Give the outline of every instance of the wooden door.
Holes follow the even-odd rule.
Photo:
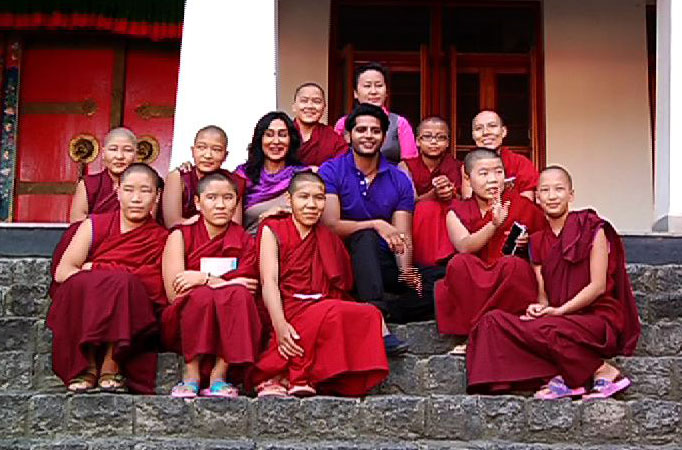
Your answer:
[[[150,164],[164,177],[169,170],[173,131],[173,120],[178,77],[179,57],[179,46],[156,46],[139,46],[129,48],[126,54],[126,72],[123,117],[123,125],[131,129],[138,138],[138,154],[141,160]]]
[[[22,61],[19,113],[16,186],[14,204],[14,222],[67,222],[71,196],[81,173],[91,173],[102,170],[101,160],[96,153],[81,163],[70,154],[70,143],[80,142],[80,148],[88,148],[88,142],[92,141],[101,146],[103,138],[112,127],[127,126],[139,137],[138,152],[140,159],[151,164],[163,177],[168,173],[172,141],[173,121],[179,62],[179,46],[162,44],[150,45],[107,41],[92,46],[66,41],[54,43],[27,44]]]
[[[110,128],[115,52],[112,47],[88,46],[56,46],[47,45],[27,45],[23,53],[20,89],[16,184],[14,206],[14,220],[20,222],[67,222],[70,199],[79,176],[79,165],[70,157],[69,144],[76,135],[92,135],[99,141]]]
[[[415,128],[423,117],[431,113],[431,84],[429,51],[428,46],[422,45],[419,51],[400,51],[382,52],[356,51],[349,45],[344,48],[340,58],[343,73],[342,92],[345,109],[341,114],[347,114],[352,108],[354,104],[353,94],[355,69],[369,62],[378,62],[385,66],[389,71],[387,107],[392,111],[407,118],[409,123]]]
[[[461,158],[470,150],[475,147],[471,134],[471,120],[481,110],[493,110],[498,112],[505,121],[507,129],[506,146],[534,161],[536,165],[540,165],[538,146],[538,129],[535,111],[535,96],[532,60],[529,55],[493,55],[459,54],[452,48],[449,53],[450,65],[450,74],[451,124],[453,131],[453,143],[457,155]]]

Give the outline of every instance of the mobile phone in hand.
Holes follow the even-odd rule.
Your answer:
[[[516,241],[521,235],[527,232],[527,227],[515,221],[513,224],[506,241],[503,247],[502,251],[504,255],[515,255],[517,250],[517,245]]]

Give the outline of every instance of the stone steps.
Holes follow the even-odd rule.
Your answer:
[[[193,439],[90,439],[85,442],[77,437],[51,440],[28,439],[0,440],[0,450],[575,450],[579,449],[592,450],[680,450],[678,444],[662,445],[611,445],[547,444],[475,441],[464,442],[460,441],[438,441],[426,440],[410,442],[373,441],[369,440],[335,441],[272,441]]]
[[[681,403],[649,399],[625,401],[542,401],[516,396],[463,396],[437,395],[425,397],[398,395],[378,395],[360,399],[317,397],[303,400],[293,399],[200,399],[189,401],[162,396],[36,394],[0,394],[0,419],[3,439],[90,440],[118,438],[123,445],[135,445],[134,440],[167,439],[184,440],[194,448],[216,448],[207,440],[250,441],[239,443],[247,448],[266,448],[270,441],[310,441],[318,446],[325,441],[356,442],[400,442],[400,448],[442,448],[449,442],[483,441],[483,447],[472,447],[470,443],[463,448],[545,448],[526,445],[540,443],[562,445],[555,448],[580,448],[575,445],[611,445],[613,449],[641,445],[682,445],[680,425]],[[500,440],[508,447],[489,447]],[[431,444],[422,441],[436,441]]]

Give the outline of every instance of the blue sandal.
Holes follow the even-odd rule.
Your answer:
[[[201,391],[202,396],[210,397],[233,398],[237,398],[239,393],[237,388],[233,385],[222,380],[215,380],[208,388]]]
[[[176,398],[194,398],[198,396],[199,390],[199,381],[183,381],[173,387],[171,393],[171,397]]]

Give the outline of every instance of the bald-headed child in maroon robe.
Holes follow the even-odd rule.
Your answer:
[[[324,89],[316,83],[308,82],[296,87],[292,109],[294,113],[294,124],[301,134],[301,146],[297,153],[299,160],[308,166],[319,166],[326,161],[347,152],[349,147],[345,139],[334,131],[334,128],[321,122],[326,106]]]
[[[195,202],[201,214],[199,220],[191,224],[178,226],[169,237],[164,251],[163,268],[164,284],[171,305],[164,310],[162,318],[162,336],[165,347],[183,355],[186,364],[183,382],[173,389],[172,395],[178,397],[196,397],[201,385],[209,387],[201,393],[208,396],[235,397],[238,391],[228,380],[228,368],[231,381],[240,381],[242,370],[255,361],[259,348],[261,333],[261,324],[253,293],[258,285],[255,267],[255,253],[253,237],[245,232],[241,226],[231,221],[239,198],[237,185],[220,172],[204,176],[199,182]],[[211,261],[219,265],[213,270],[208,265]]]
[[[52,302],[46,323],[53,333],[53,370],[73,392],[91,391],[96,385],[104,391],[121,392],[129,388],[132,392],[150,394],[154,392],[156,377],[156,355],[153,351],[154,335],[158,331],[157,316],[166,304],[161,277],[160,260],[167,233],[150,215],[153,206],[158,200],[159,178],[155,171],[145,164],[134,163],[121,174],[119,191],[120,208],[115,211],[93,215],[82,222],[62,257],[56,260]]]
[[[434,266],[450,257],[455,251],[447,232],[446,217],[451,201],[460,196],[462,183],[462,163],[454,158],[449,151],[449,128],[445,120],[434,115],[423,120],[417,128],[417,143],[419,155],[401,162],[400,166],[406,169],[412,180],[417,194],[413,225],[413,261],[422,266]]]
[[[569,205],[573,198],[572,182],[569,173],[559,166],[552,166],[542,171],[538,189],[538,199],[547,217],[549,227],[532,235],[530,241],[531,258],[540,288],[537,300],[521,315],[494,310],[483,316],[471,334],[467,358],[470,392],[500,392],[516,389],[534,389],[551,379],[550,383],[535,394],[540,398],[551,399],[579,395],[585,391],[584,387],[592,383],[592,391],[586,398],[605,398],[626,388],[630,383],[617,369],[604,361],[617,355],[630,355],[634,352],[641,329],[637,309],[626,270],[624,248],[613,227],[591,210],[569,211]]]
[[[195,197],[199,180],[207,174],[219,172],[231,179],[238,187],[240,196],[233,221],[241,225],[242,215],[242,198],[246,185],[246,180],[240,176],[220,168],[227,156],[227,135],[223,129],[214,125],[208,125],[197,132],[192,148],[193,164],[185,163],[181,167],[169,173],[166,179],[161,205],[165,225],[169,228],[185,222],[192,222],[198,218],[198,211],[195,205]]]
[[[384,330],[381,312],[372,305],[348,301],[353,279],[350,259],[342,240],[319,222],[325,203],[325,185],[316,174],[307,172],[295,175],[288,190],[293,215],[265,220],[260,226],[258,238],[260,272],[264,299],[274,326],[275,334],[268,348],[256,364],[250,378],[260,395],[286,395],[307,396],[322,393],[350,396],[363,396],[384,379],[388,373],[388,366],[382,335]]]
[[[515,255],[504,256],[502,248],[515,221],[525,226],[530,233],[545,227],[545,222],[541,212],[530,200],[519,195],[515,189],[504,190],[505,171],[500,157],[490,150],[478,149],[469,153],[465,160],[465,176],[469,179],[474,195],[467,200],[453,200],[447,219],[447,226],[452,242],[458,253],[449,261],[445,278],[436,284],[436,314],[439,330],[443,334],[468,335],[471,329],[486,312],[497,309],[520,314],[537,296],[537,287],[531,267],[527,260]],[[517,244],[527,244],[527,234],[517,240]],[[454,353],[462,352],[463,348],[455,348]]]

